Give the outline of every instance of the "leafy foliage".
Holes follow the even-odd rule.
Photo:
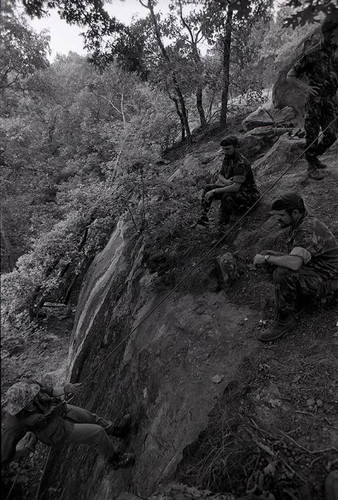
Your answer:
[[[2,5],[0,29],[0,91],[1,91],[20,84],[21,80],[31,74],[37,69],[47,68],[49,64],[47,58],[49,37],[45,34],[36,34],[27,24],[23,16],[18,16],[14,11],[12,4],[7,0]]]
[[[285,27],[291,26],[294,28],[300,25],[301,27],[307,23],[314,24],[319,22],[318,15],[323,14],[327,15],[331,13],[338,8],[338,4],[337,0],[289,0],[286,5],[292,9],[291,13],[285,20]]]
[[[84,2],[81,0],[74,0],[70,1],[64,0],[23,0],[23,4],[28,15],[40,18],[47,15],[50,9],[56,9],[61,18],[66,20],[67,24],[74,24],[87,29],[83,34],[84,38],[84,46],[90,50],[96,50],[102,42],[105,36],[109,36],[122,29],[123,25],[117,21],[115,17],[111,17],[106,10],[104,6],[104,0],[87,0]]]

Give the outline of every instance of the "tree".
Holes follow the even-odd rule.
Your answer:
[[[196,99],[196,106],[200,119],[201,126],[205,128],[206,120],[203,104],[203,88],[204,82],[203,80],[204,68],[199,49],[199,45],[204,38],[203,29],[203,25],[205,22],[203,10],[192,10],[186,15],[183,10],[185,6],[191,6],[191,0],[174,0],[170,5],[171,13],[167,22],[167,30],[165,34],[171,38],[176,39],[176,44],[177,52],[184,53],[185,59],[185,64],[181,66],[180,70],[184,75],[184,69],[188,66],[193,66],[188,78],[195,87]],[[202,2],[194,2],[195,7],[202,7]]]
[[[16,85],[30,74],[31,74],[37,69],[46,68],[49,64],[47,58],[49,38],[45,33],[37,34],[27,24],[23,16],[18,16],[15,12],[12,4],[7,0],[2,6],[0,29],[0,89],[4,98],[3,90]]]
[[[321,14],[329,15],[338,8],[338,0],[289,0],[285,6],[290,7],[291,12],[289,16],[285,19],[285,27],[291,26],[293,27],[302,26],[308,23],[313,24],[318,22],[318,15]]]
[[[40,18],[48,15],[49,9],[57,9],[59,16],[69,24],[74,24],[87,29],[83,34],[84,38],[84,47],[91,51],[98,49],[103,44],[105,36],[110,36],[123,28],[123,24],[117,21],[115,17],[110,16],[104,7],[105,0],[74,0],[70,1],[66,0],[23,0],[23,4],[27,14],[31,17],[36,17]]]
[[[174,102],[182,124],[182,139],[187,138],[188,142],[192,140],[189,123],[186,105],[184,97],[178,80],[178,76],[167,49],[165,47],[163,42],[159,23],[154,11],[154,0],[147,0],[147,3],[143,3],[142,0],[139,0],[142,6],[149,10],[150,19],[151,19],[155,35],[161,54],[169,72],[176,97],[172,96]]]
[[[222,84],[221,99],[220,124],[222,128],[226,126],[227,118],[229,96],[230,78],[230,73],[232,58],[232,52],[234,40],[234,33],[238,37],[248,26],[252,26],[255,20],[262,18],[269,14],[273,3],[273,0],[218,0],[216,1],[206,0],[205,5],[209,22],[204,27],[207,38],[210,44],[214,44],[220,50],[222,58]]]

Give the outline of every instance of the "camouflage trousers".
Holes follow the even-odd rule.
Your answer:
[[[213,194],[213,196],[207,200],[205,198],[205,194],[211,190],[223,187],[225,186],[210,184],[205,187],[203,192],[201,205],[202,211],[202,216],[207,216],[213,201],[217,200],[221,201],[219,216],[219,220],[220,224],[225,225],[229,223],[230,217],[233,213],[239,212],[243,209],[248,209],[259,199],[259,192],[252,192],[242,191],[231,193]]]
[[[314,270],[305,266],[298,271],[292,271],[288,269],[280,267],[276,268],[273,274],[273,280],[275,284],[275,300],[277,311],[281,319],[284,319],[295,312],[297,303],[300,298],[309,297],[319,300],[327,296],[331,292],[330,282],[322,277]]]
[[[320,141],[318,141],[318,136],[320,132],[320,127],[323,131],[334,119],[338,113],[336,100],[334,96],[317,96],[309,95],[305,107],[305,121],[304,126],[306,134],[306,148],[310,148],[305,153],[305,157],[308,162],[313,162],[317,157],[321,155],[335,142],[337,134],[337,120],[325,130]]]

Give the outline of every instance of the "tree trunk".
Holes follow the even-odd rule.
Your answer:
[[[206,119],[203,106],[203,99],[202,86],[200,85],[199,84],[196,93],[196,104],[197,108],[200,118],[200,122],[202,127],[205,127],[207,122],[206,123]]]
[[[142,5],[149,9],[157,41],[163,57],[167,63],[172,76],[172,80],[175,91],[177,95],[180,106],[180,111],[182,116],[182,120],[184,125],[186,136],[190,144],[192,141],[191,134],[189,125],[187,112],[185,104],[184,97],[182,93],[171,61],[162,41],[160,31],[154,11],[152,1],[148,0],[147,6],[141,2]]]
[[[221,101],[220,124],[223,129],[226,126],[228,105],[229,89],[230,63],[231,46],[232,30],[233,10],[228,6],[225,30],[225,34],[222,40],[223,56],[223,78]]]
[[[180,110],[178,102],[176,98],[170,95],[170,92],[169,94],[169,98],[173,101],[175,105],[176,111],[179,117],[181,125],[181,140],[184,141],[186,136],[185,133],[185,126],[182,114]]]
[[[205,127],[207,123],[203,106],[203,86],[202,79],[203,69],[203,65],[199,55],[197,46],[196,42],[192,39],[192,51],[193,57],[196,67],[199,79],[197,86],[196,95],[196,104],[200,119],[201,127]]]

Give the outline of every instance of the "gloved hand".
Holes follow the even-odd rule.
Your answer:
[[[67,394],[77,394],[79,391],[81,384],[82,383],[71,384],[73,383],[68,383],[64,385],[64,393]]]

